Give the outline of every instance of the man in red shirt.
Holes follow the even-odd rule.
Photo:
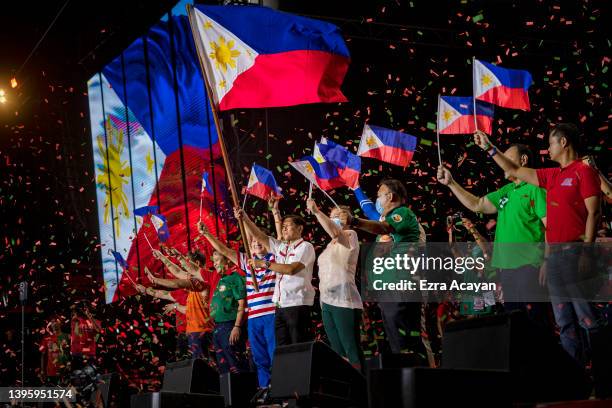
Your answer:
[[[87,306],[83,304],[82,306],[76,306],[73,308],[71,325],[71,339],[70,350],[72,357],[72,369],[79,369],[90,363],[95,363],[96,355],[96,334],[101,331],[99,323],[92,316]]]
[[[474,133],[475,143],[489,154],[502,169],[510,175],[547,190],[547,214],[546,241],[551,245],[547,264],[548,282],[555,319],[560,329],[560,338],[562,346],[575,360],[584,365],[588,360],[588,347],[583,342],[579,330],[580,326],[587,331],[591,348],[592,367],[596,394],[601,397],[612,395],[612,345],[610,330],[599,310],[586,300],[579,283],[590,273],[593,256],[589,245],[558,245],[562,243],[594,243],[600,214],[600,182],[597,172],[578,158],[579,132],[574,124],[558,124],[550,131],[548,152],[551,160],[557,162],[561,167],[538,169],[518,166],[491,144],[486,134],[480,131]]]
[[[56,318],[49,324],[48,331],[48,335],[44,337],[41,343],[41,373],[46,383],[57,384],[59,378],[64,374],[68,361],[68,346],[69,339],[68,335],[62,332],[61,325]]]

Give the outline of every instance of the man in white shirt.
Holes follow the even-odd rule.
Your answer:
[[[247,232],[260,242],[267,243],[267,250],[274,255],[275,261],[253,259],[248,261],[252,267],[269,269],[277,273],[273,301],[277,306],[275,317],[275,333],[277,346],[286,345],[312,340],[311,319],[311,310],[314,302],[315,290],[311,283],[315,258],[314,246],[302,238],[306,221],[301,217],[296,215],[288,215],[283,218],[281,231],[282,241],[267,235],[239,208],[235,208],[234,212],[236,219],[242,219]]]

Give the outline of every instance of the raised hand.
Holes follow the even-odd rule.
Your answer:
[[[199,222],[198,220],[197,226],[198,230],[201,235],[205,235],[210,232],[209,231],[205,224],[200,220]]]
[[[244,216],[244,211],[239,207],[234,207],[234,215],[237,220],[242,220]]]
[[[319,210],[319,209],[315,202],[312,198],[308,198],[306,202],[307,208],[312,214],[316,214]]]
[[[491,144],[487,135],[487,134],[482,131],[479,130],[474,133],[474,140],[475,144],[479,146],[480,148],[484,150],[488,150],[491,146]]]
[[[156,278],[150,271],[146,266],[145,269],[145,274],[147,278],[151,283],[155,284],[156,282]]]
[[[452,174],[451,173],[447,168],[442,165],[438,166],[437,174],[437,178],[438,182],[446,186],[450,185],[453,180]]]

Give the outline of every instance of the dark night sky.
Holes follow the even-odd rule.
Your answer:
[[[357,143],[364,121],[407,131],[428,141],[436,137],[427,124],[434,123],[437,93],[456,89],[457,96],[471,93],[470,60],[473,55],[513,68],[528,69],[537,81],[531,92],[533,109],[529,114],[497,109],[496,138],[500,143],[526,141],[537,151],[546,147],[542,137],[552,121],[577,121],[584,129],[589,152],[594,154],[600,166],[610,162],[608,141],[610,40],[605,21],[610,21],[609,0],[546,1],[542,0],[364,1],[280,1],[281,10],[329,19],[343,29],[353,59],[343,89],[351,102],[342,106],[319,105],[267,110],[269,135],[265,134],[265,111],[258,110],[235,112],[241,149],[261,155],[271,140],[274,147],[270,167],[285,166],[288,156],[299,157],[314,144],[312,137],[327,136],[346,144]],[[71,1],[39,49],[17,77],[20,87],[11,91],[9,81],[65,1],[51,0],[37,2],[13,1],[3,3],[0,27],[0,87],[8,91],[9,103],[0,106],[0,293],[9,297],[8,304],[0,304],[0,326],[16,319],[15,283],[24,276],[37,283],[32,308],[43,317],[78,298],[101,299],[96,207],[85,80],[154,22],[174,4],[171,0]],[[402,177],[411,193],[413,208],[434,239],[442,237],[435,221],[459,209],[458,203],[434,183],[435,148],[421,144],[407,173],[385,167],[383,174]],[[500,181],[501,174],[490,166],[479,165],[485,159],[466,146],[467,136],[446,140],[445,157],[457,170],[456,178],[473,180],[473,192],[482,193]],[[371,194],[379,177],[379,163],[366,162],[362,184]],[[283,176],[284,171],[276,177],[287,190],[291,186],[304,192],[306,184]],[[244,155],[234,167],[237,172],[250,165],[253,156]],[[297,192],[284,206],[288,211],[303,203]],[[338,191],[337,196],[344,200],[346,192]]]

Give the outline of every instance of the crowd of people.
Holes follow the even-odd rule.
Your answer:
[[[269,204],[275,224],[275,236],[253,222],[254,217],[239,207],[234,209],[234,219],[243,223],[249,246],[241,253],[215,236],[202,222],[198,223],[198,232],[214,249],[212,258],[213,270],[207,269],[205,256],[197,250],[186,255],[173,248],[163,247],[152,255],[163,264],[172,278],[159,278],[146,269],[149,285],[134,284],[138,293],[167,301],[164,310],[177,316],[177,350],[180,355],[207,359],[222,373],[248,371],[254,364],[261,390],[269,389],[275,347],[314,340],[312,311],[316,298],[320,303],[322,322],[330,347],[358,370],[365,370],[360,326],[363,322],[363,302],[357,280],[360,243],[357,231],[368,233],[378,242],[390,242],[390,256],[403,249],[394,243],[425,243],[426,236],[417,216],[408,206],[408,193],[401,180],[385,179],[380,181],[374,203],[359,187],[352,191],[366,218],[357,218],[349,205],[334,206],[327,214],[312,197],[306,201],[307,210],[327,234],[329,241],[317,258],[314,246],[306,240],[306,221],[298,214],[281,215],[278,199],[271,198]],[[530,147],[516,143],[501,153],[482,131],[474,134],[475,142],[505,173],[508,184],[479,198],[464,188],[444,165],[438,166],[437,181],[449,189],[467,210],[475,213],[498,214],[494,238],[490,245],[466,215],[458,215],[462,222],[447,221],[450,243],[455,241],[456,224],[462,226],[475,244],[472,249],[489,260],[486,269],[496,271],[503,290],[551,287],[559,288],[587,266],[588,249],[545,250],[540,246],[523,246],[520,253],[503,250],[503,244],[592,243],[597,239],[602,197],[608,202],[612,199],[610,184],[589,159],[579,158],[579,131],[573,124],[558,124],[549,133],[549,156],[559,167],[534,170]],[[558,328],[560,344],[582,367],[590,366],[598,396],[612,396],[612,352],[610,328],[601,308],[585,300],[571,301],[555,292],[548,303],[529,301],[503,301],[503,295],[498,293],[494,305],[479,297],[467,297],[460,301],[440,302],[437,308],[437,333],[442,336],[447,321],[499,312],[523,311],[536,324]],[[423,326],[423,306],[420,302],[399,301],[378,303],[389,349],[393,353],[431,352]],[[49,357],[59,362],[66,339],[60,330],[53,329],[53,339],[45,349]],[[83,332],[95,331],[95,319],[89,318],[83,323],[75,316],[74,324]],[[487,279],[488,271],[482,270],[463,279]],[[84,346],[72,353],[85,355],[91,350]],[[318,289],[312,286],[316,263]],[[435,358],[428,358],[429,365],[436,365]]]

